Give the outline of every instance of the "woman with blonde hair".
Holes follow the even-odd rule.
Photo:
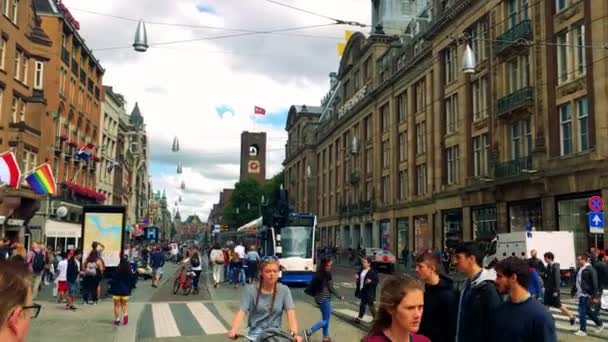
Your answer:
[[[288,332],[295,341],[302,342],[301,336],[297,336],[298,327],[294,302],[290,290],[287,286],[278,283],[279,270],[280,266],[277,258],[272,256],[262,258],[260,265],[259,283],[246,286],[241,295],[240,304],[240,308],[233,319],[230,331],[226,335],[233,339],[238,338],[241,324],[246,315],[248,315],[248,320],[247,325],[249,329],[248,333],[249,337],[255,339],[271,330],[275,331],[280,331],[282,324],[282,316],[285,311],[288,322]]]
[[[382,286],[380,300],[376,316],[369,333],[363,340],[363,342],[389,342],[393,341],[414,342],[430,342],[429,338],[416,334],[419,328],[422,317],[424,302],[424,287],[422,283],[411,276],[406,275],[398,277],[392,277],[386,280]],[[437,322],[439,329],[442,322]]]

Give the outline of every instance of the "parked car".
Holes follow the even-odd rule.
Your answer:
[[[365,256],[372,258],[372,267],[375,269],[383,269],[387,271],[387,272],[391,274],[395,271],[396,258],[390,251],[379,248],[365,248]]]

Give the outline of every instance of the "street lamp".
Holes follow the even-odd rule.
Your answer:
[[[145,23],[143,20],[140,20],[135,34],[133,46],[134,50],[138,52],[146,52],[149,46],[148,44],[147,37],[147,33]]]
[[[465,49],[463,59],[463,72],[466,74],[474,74],[476,71],[476,63],[475,56],[471,47],[468,43],[465,45]]]

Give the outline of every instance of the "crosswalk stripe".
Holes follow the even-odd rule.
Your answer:
[[[223,334],[227,331],[223,324],[201,303],[193,302],[186,304],[192,313],[199,324],[205,332],[207,334]]]
[[[169,304],[163,303],[159,303],[157,304],[152,304],[152,312],[154,324],[155,335],[157,338],[162,337],[174,337],[181,336],[175,320],[170,309]]]
[[[358,314],[359,313],[355,311],[350,309],[337,309],[333,311],[335,311],[353,318],[353,319],[357,318]],[[362,319],[362,321],[368,323],[372,322],[372,317],[368,315],[364,315],[364,316]]]

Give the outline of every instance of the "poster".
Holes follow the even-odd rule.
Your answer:
[[[91,250],[92,243],[96,241],[102,244],[105,248],[101,252],[101,256],[106,267],[115,267],[119,265],[122,248],[122,244],[124,221],[124,207],[100,206],[95,207],[84,207],[84,213],[82,238],[83,244],[83,260],[87,260],[86,259]]]

